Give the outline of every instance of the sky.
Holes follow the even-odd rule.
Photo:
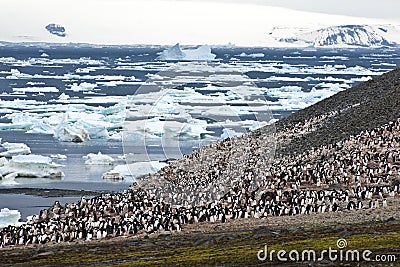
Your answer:
[[[297,10],[304,11],[321,13],[352,16],[374,18],[389,19],[400,22],[400,0],[320,0],[245,0],[247,1],[239,0],[211,0],[214,2],[243,3],[249,3],[261,5],[284,7]],[[178,0],[181,1],[188,1],[186,0]]]
[[[399,12],[400,8],[400,1],[396,0],[281,0],[250,0],[246,1],[228,0],[87,0],[0,0],[0,41],[25,42],[72,42],[102,44],[151,44],[172,45],[176,43],[187,44],[199,44],[224,45],[229,43],[246,46],[275,46],[274,41],[268,34],[275,31],[288,35],[301,31],[309,31],[334,25],[353,24],[386,24],[391,23],[400,24]],[[51,35],[43,28],[50,23],[58,23],[67,29],[67,38],[62,38]]]

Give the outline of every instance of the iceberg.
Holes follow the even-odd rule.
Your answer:
[[[57,139],[67,142],[83,142],[90,139],[106,139],[110,137],[112,131],[119,131],[123,126],[125,115],[125,111],[127,96],[114,101],[120,103],[108,107],[85,105],[87,104],[72,103],[67,105],[59,104],[47,104],[43,102],[28,100],[0,101],[0,107],[9,108],[13,111],[2,117],[11,120],[11,122],[0,123],[0,130],[23,130],[29,133],[53,134]],[[61,94],[56,101],[71,103],[75,100],[70,98],[65,94]],[[104,100],[101,98],[92,103],[97,103]],[[29,110],[29,112],[21,112],[18,110]]]
[[[51,158],[45,156],[39,155],[18,155],[13,157],[7,164],[0,168],[0,175],[4,177],[10,175],[16,177],[21,177],[44,178],[56,178],[63,177],[64,173],[60,170],[63,165],[56,164],[52,162]]]
[[[7,208],[4,208],[0,210],[0,228],[2,228],[6,227],[10,225],[14,225],[18,224],[21,217],[21,215],[19,211],[17,210],[11,210]]]
[[[96,139],[106,139],[110,136],[109,135],[107,128],[112,126],[111,125],[110,123],[99,120],[80,120],[72,126],[78,129],[81,129],[87,132],[88,136],[89,137],[85,139],[93,138]]]
[[[216,55],[211,52],[211,47],[207,45],[204,45],[199,47],[195,49],[186,49],[182,50],[178,42],[176,45],[163,51],[157,59],[160,60],[165,60],[178,61],[182,60],[191,61],[210,61],[215,60],[216,56]]]
[[[66,124],[61,124],[56,130],[54,134],[55,138],[56,138],[63,142],[73,142],[80,143],[90,139],[89,133],[84,129],[80,128],[75,128],[70,125]]]
[[[100,152],[97,153],[99,154],[90,153],[86,156],[83,156],[84,159],[86,159],[85,164],[90,165],[111,165],[114,163],[114,159],[111,157],[107,155],[105,155]]]

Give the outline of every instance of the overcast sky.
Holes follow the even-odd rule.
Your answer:
[[[220,1],[221,2],[250,3],[273,6],[285,7],[297,10],[306,11],[325,13],[330,14],[345,15],[361,17],[392,19],[400,21],[400,0],[245,0],[247,1],[239,0],[208,0],[214,2]],[[189,1],[187,0],[176,0],[179,1]]]

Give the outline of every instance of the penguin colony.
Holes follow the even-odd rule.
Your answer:
[[[381,127],[366,131],[337,143],[315,148],[298,155],[283,156],[272,159],[267,156],[270,151],[266,143],[271,136],[254,133],[231,139],[205,147],[172,163],[156,174],[145,178],[140,186],[136,183],[122,193],[106,194],[90,199],[83,197],[79,202],[62,205],[57,202],[51,207],[20,226],[9,226],[0,230],[0,247],[50,243],[71,242],[75,240],[95,240],[120,236],[130,236],[165,231],[180,231],[183,225],[201,222],[224,222],[242,218],[264,218],[272,216],[289,216],[300,214],[335,212],[345,210],[376,209],[387,206],[392,199],[399,196],[400,160],[400,119]],[[312,128],[305,122],[294,127],[300,132]],[[278,140],[290,133],[281,132],[277,135]]]

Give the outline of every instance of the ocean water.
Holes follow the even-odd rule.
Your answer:
[[[400,63],[399,51],[395,49],[292,49],[216,47],[211,50],[216,56],[215,64],[222,64],[225,68],[243,76],[236,87],[231,85],[228,89],[215,81],[207,82],[194,82],[183,79],[179,86],[158,99],[163,105],[158,106],[146,95],[136,95],[141,86],[161,72],[174,68],[177,62],[157,60],[158,55],[166,47],[146,46],[131,47],[125,46],[54,45],[47,44],[28,45],[4,44],[0,49],[0,131],[1,142],[18,142],[27,144],[34,154],[49,155],[59,154],[66,155],[67,159],[53,159],[57,163],[62,164],[65,176],[59,179],[17,178],[14,185],[5,185],[0,182],[0,188],[13,187],[52,188],[103,191],[120,191],[132,183],[132,178],[111,182],[100,178],[103,173],[110,170],[115,166],[85,165],[82,157],[90,153],[102,152],[113,157],[116,161],[114,165],[125,164],[123,156],[127,152],[135,155],[134,161],[142,161],[144,153],[150,154],[151,160],[161,160],[189,153],[200,146],[223,138],[227,119],[229,115],[214,107],[224,106],[236,112],[240,122],[229,128],[236,131],[240,128],[250,129],[257,119],[245,110],[246,105],[232,97],[231,92],[239,87],[246,100],[258,104],[252,108],[260,114],[267,108],[274,120],[283,118],[298,110],[357,84],[396,68]],[[150,119],[163,118],[155,124],[152,138],[174,129],[166,127],[157,130],[161,121],[181,122],[191,116],[195,120],[186,131],[177,153],[166,153],[162,140],[149,139],[145,146],[145,152],[140,152],[140,147],[133,143],[129,151],[118,132],[124,123],[124,107],[136,94],[135,103],[142,101],[157,110],[157,115]],[[115,134],[112,138],[94,138],[83,143],[61,142],[42,125],[31,133],[33,125],[11,130],[7,127],[16,122],[36,122],[45,118],[53,121],[67,112],[77,115],[82,120],[96,118],[96,122],[106,122]],[[30,210],[23,204],[27,197],[21,197],[20,206],[12,195],[14,209],[22,209],[25,216]],[[150,121],[136,114],[133,120],[139,124]],[[258,88],[250,93],[246,86],[254,85]],[[113,109],[119,109],[114,117],[107,112]],[[184,98],[176,92],[185,92]],[[0,195],[0,199],[6,199],[7,195]],[[225,126],[220,127],[219,122],[224,122]],[[202,111],[194,117],[196,110]],[[208,109],[211,114],[204,115]],[[206,99],[218,99],[211,102]],[[228,82],[234,83],[236,78]]]

